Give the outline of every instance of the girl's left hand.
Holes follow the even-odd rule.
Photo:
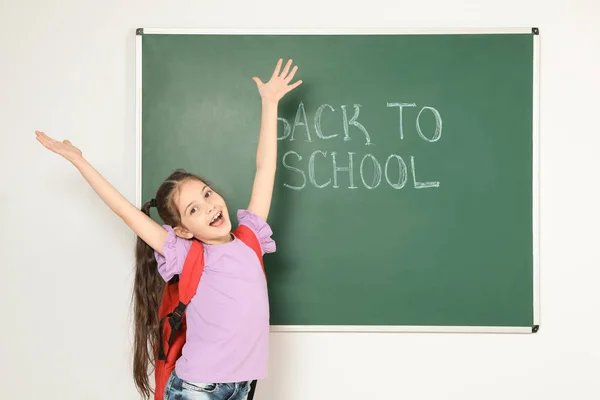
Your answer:
[[[267,83],[263,83],[259,78],[255,77],[253,79],[256,83],[262,99],[267,101],[278,102],[285,94],[294,89],[303,82],[300,80],[290,85],[290,83],[299,67],[295,66],[290,70],[292,63],[291,59],[287,62],[282,72],[281,71],[281,67],[284,59],[279,59],[275,69],[271,78]]]

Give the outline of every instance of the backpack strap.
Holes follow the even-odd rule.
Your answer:
[[[178,286],[179,296],[179,303],[173,311],[167,316],[171,327],[171,333],[168,342],[171,345],[177,333],[182,328],[182,318],[187,306],[192,298],[195,294],[202,275],[204,270],[204,249],[202,244],[197,240],[193,240],[192,244],[184,263],[182,271],[180,275]]]
[[[244,225],[239,225],[233,233],[238,238],[255,252],[260,262],[262,268],[265,275],[265,279],[267,279],[266,273],[263,260],[262,253],[262,249],[259,241],[255,233],[248,227]]]
[[[195,294],[204,269],[204,246],[197,240],[193,240],[192,245],[184,263],[179,283],[179,292],[180,302],[181,302],[187,305]]]

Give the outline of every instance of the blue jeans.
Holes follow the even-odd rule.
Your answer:
[[[209,383],[195,384],[187,382],[181,379],[173,372],[168,381],[165,388],[164,400],[247,400],[251,385],[251,381],[231,383]]]

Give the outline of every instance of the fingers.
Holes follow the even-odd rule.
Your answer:
[[[45,133],[40,131],[36,131],[37,136],[42,142],[47,143],[52,143],[56,141],[45,134]]]
[[[302,80],[300,80],[298,81],[293,84],[289,86],[288,87],[288,92],[294,89],[300,85],[301,83],[302,85]]]
[[[48,136],[43,132],[39,131],[35,131],[36,135],[36,139],[45,147],[50,150],[54,152],[57,152],[56,145],[58,142]]]
[[[54,151],[54,146],[52,142],[47,138],[46,138],[39,136],[38,135],[37,139],[43,146],[50,150]]]
[[[36,140],[42,144],[43,146],[44,144],[44,143],[40,137],[41,136],[37,136],[36,139]]]
[[[273,73],[272,78],[275,78],[279,76],[281,68],[282,62],[283,64],[283,59],[280,58],[277,63],[276,66],[276,67]]]
[[[252,78],[257,85],[259,87],[265,84],[257,77],[254,77]]]
[[[286,79],[287,76],[289,72],[290,68],[292,64],[292,59],[289,59],[285,66],[285,67],[281,75],[282,78]]]
[[[286,78],[285,76],[285,81],[288,83],[292,80],[294,76],[298,69],[298,66],[294,66],[294,67],[290,73]]]
[[[36,135],[36,139],[45,146],[48,147],[51,143],[51,139],[44,133],[40,131],[35,131]]]
[[[43,138],[47,138],[47,137],[44,132],[36,130],[35,132],[38,139]]]

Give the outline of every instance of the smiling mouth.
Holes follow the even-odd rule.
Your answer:
[[[219,210],[213,217],[210,223],[208,224],[212,227],[219,227],[223,225],[224,221],[221,210],[220,212]]]

